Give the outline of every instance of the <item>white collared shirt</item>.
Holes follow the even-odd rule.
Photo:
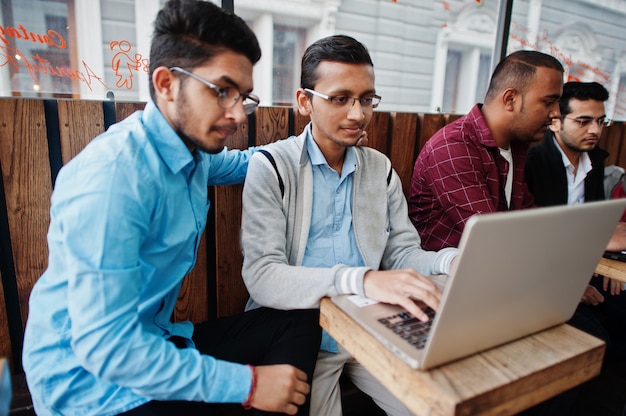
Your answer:
[[[580,153],[579,158],[578,169],[576,170],[559,145],[555,138],[553,139],[557,148],[561,154],[564,166],[565,166],[568,185],[568,205],[580,204],[585,202],[585,190],[584,181],[589,171],[591,171],[592,167],[591,161],[587,152]]]
[[[506,149],[499,148],[501,156],[505,158],[508,162],[509,166],[507,175],[507,179],[505,185],[505,194],[507,202],[507,206],[511,207],[510,206],[512,189],[513,169],[513,159],[512,152],[510,146]]]

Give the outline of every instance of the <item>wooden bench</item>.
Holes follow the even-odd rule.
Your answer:
[[[75,155],[93,138],[104,131],[112,124],[143,108],[144,103],[52,99],[0,98],[0,218],[0,357],[7,357],[12,376],[23,378],[13,386],[24,385],[21,358],[23,331],[28,314],[28,298],[34,283],[46,268],[48,254],[46,236],[49,220],[50,199],[55,178],[60,168]],[[248,296],[240,275],[242,261],[239,240],[242,185],[223,187],[213,187],[210,191],[212,203],[208,224],[199,252],[196,267],[184,281],[173,319],[196,322],[241,311]],[[384,112],[375,112],[369,128],[369,145],[388,155],[408,192],[414,159],[424,142],[441,127],[458,117],[450,115]],[[229,148],[245,148],[251,145],[266,144],[302,131],[308,120],[289,107],[261,107],[249,119],[247,125],[242,125],[229,143]],[[626,146],[622,146],[626,133],[623,123],[616,123],[605,131],[600,145],[612,153],[607,163],[626,166]]]

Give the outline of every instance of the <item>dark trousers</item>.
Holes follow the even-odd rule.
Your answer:
[[[606,359],[609,363],[626,360],[626,291],[622,291],[619,295],[612,295],[602,289],[602,285],[603,277],[598,276],[591,279],[591,285],[597,288],[604,297],[604,302],[596,306],[591,307],[594,313],[605,329],[608,334],[609,342],[607,346]]]
[[[573,317],[568,323],[577,328],[605,341],[606,345],[606,349],[604,361],[604,365],[609,365],[613,363],[626,360],[626,291],[622,291],[619,295],[613,295],[603,290],[602,285],[603,281],[603,277],[597,276],[591,279],[590,285],[594,286],[604,297],[604,302],[594,306],[581,304],[580,303]]]
[[[591,279],[590,284],[596,288],[604,297],[604,302],[595,306],[580,303],[573,316],[567,323],[577,328],[605,341],[606,345],[605,356],[603,362],[603,370],[599,377],[603,377],[604,369],[626,359],[626,291],[618,295],[612,295],[602,289],[603,277],[596,276]],[[567,415],[576,409],[572,408],[578,400],[586,400],[585,396],[586,392],[583,384],[542,403],[520,414],[526,416],[548,416]]]
[[[602,289],[603,277],[595,276],[590,280],[590,285],[594,286],[604,297],[604,302],[595,306],[580,303],[571,319],[567,323],[577,328],[605,341],[606,345],[605,356],[603,362],[603,369],[620,361],[626,360],[626,291],[618,295],[612,295]],[[577,400],[584,400],[585,384],[573,388],[520,414],[526,416],[549,416],[566,415],[575,410],[573,407]],[[601,378],[604,371],[600,374]]]
[[[319,324],[319,310],[280,311],[267,308],[262,308],[232,316],[212,320],[195,325],[193,340],[200,352],[223,360],[245,364],[259,365],[290,364],[306,373],[310,384],[312,379],[320,343],[321,331]],[[245,411],[240,404],[214,404],[180,401],[152,401],[121,415],[128,416],[203,415],[247,415],[251,414],[268,415],[272,413],[257,411]],[[309,415],[309,396],[305,405],[299,407],[298,415]]]

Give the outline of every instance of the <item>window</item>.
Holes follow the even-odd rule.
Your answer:
[[[300,58],[305,50],[304,46],[305,30],[299,28],[280,25],[275,25],[274,30],[273,56],[272,99],[273,105],[294,105],[295,90],[299,87],[300,67]]]
[[[618,120],[625,120],[624,113],[620,110],[626,102],[623,91],[626,59],[625,54],[626,32],[623,28],[623,22],[626,15],[626,5],[623,1],[611,0],[596,1],[584,0],[569,1],[561,0],[547,1],[529,0],[515,0],[513,4],[513,9],[508,46],[508,53],[520,49],[531,49],[543,51],[557,57],[565,67],[567,80],[577,80],[585,82],[596,81],[604,85],[610,91],[610,99],[606,107],[608,117]]]
[[[254,69],[255,93],[260,96],[262,105],[295,105],[295,90],[299,85],[300,59],[306,46],[319,38],[337,33],[353,36],[368,46],[376,69],[376,89],[382,100],[379,111],[391,111],[465,113],[476,103],[483,100],[493,65],[492,58],[501,52],[494,51],[502,1],[472,0],[229,0],[237,14],[247,21],[257,35],[264,55]],[[5,60],[0,59],[0,95],[9,96],[104,98],[112,93],[116,100],[149,100],[148,62],[153,19],[166,0],[100,0],[93,2],[70,0],[3,0],[0,9],[0,46]],[[606,113],[616,120],[626,119],[626,31],[622,28],[626,14],[626,2],[620,0],[514,0],[507,40],[507,53],[520,49],[535,49],[554,55],[566,66],[567,78],[601,82],[611,94]],[[223,0],[209,0],[220,5]]]
[[[435,63],[433,74],[433,89],[431,100],[430,111],[439,112],[461,114],[468,112],[475,103],[483,101],[490,75],[491,50],[495,42],[496,9],[495,3],[490,6],[460,8],[458,12],[451,14],[450,19],[438,34]]]
[[[74,90],[74,73],[72,69],[70,36],[68,32],[68,16],[71,17],[72,3],[64,0],[43,2],[32,0],[2,2],[2,12],[1,48],[3,55],[4,69],[0,74],[4,82],[0,83],[3,95],[20,95],[30,97],[48,96],[71,97]]]
[[[307,44],[317,39],[335,32],[335,16],[338,0],[236,0],[234,3],[235,13],[242,17],[254,31],[257,36],[262,52],[261,60],[254,67],[254,91],[261,99],[261,105],[295,105],[295,90],[299,87],[300,65],[302,54]]]
[[[468,112],[475,103],[483,101],[489,81],[491,55],[482,51],[478,48],[472,48],[468,50],[449,50],[447,57],[444,88],[443,93],[443,102],[441,106],[435,105],[434,111],[447,113],[460,114]]]

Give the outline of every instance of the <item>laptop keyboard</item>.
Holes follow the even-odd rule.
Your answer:
[[[432,322],[436,312],[431,308],[428,307],[423,310],[429,317],[429,322],[424,322],[414,317],[408,312],[406,311],[377,320],[417,349],[423,349],[425,345]]]

